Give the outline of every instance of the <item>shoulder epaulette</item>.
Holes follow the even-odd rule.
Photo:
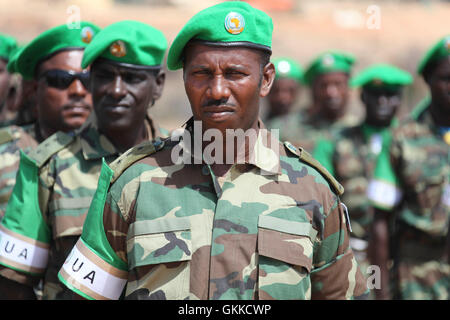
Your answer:
[[[112,162],[109,166],[113,171],[113,176],[111,180],[111,183],[115,182],[120,175],[129,167],[134,163],[145,157],[154,153],[160,150],[164,147],[164,140],[156,140],[154,141],[145,141],[138,145],[133,147],[128,150],[123,154]]]
[[[40,167],[45,164],[50,157],[65,147],[73,141],[75,137],[72,135],[62,132],[57,132],[45,140],[29,153],[29,157],[36,161],[37,166]]]
[[[13,140],[14,140],[14,137],[9,128],[2,128],[4,129],[0,129],[0,145],[4,144]]]
[[[283,143],[287,149],[291,152],[298,156],[300,160],[306,163],[311,166],[319,172],[325,178],[336,193],[340,196],[344,193],[344,189],[342,185],[330,174],[328,170],[324,167],[305,150],[302,148],[297,148],[289,142],[287,141]]]

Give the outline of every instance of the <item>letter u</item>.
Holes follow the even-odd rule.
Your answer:
[[[84,262],[81,262],[81,263],[77,269],[75,269],[76,263],[77,263],[79,259],[77,258],[73,264],[72,266],[72,270],[75,272],[78,272],[81,268],[83,266]]]

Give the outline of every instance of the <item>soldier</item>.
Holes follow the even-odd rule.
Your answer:
[[[368,195],[375,209],[373,228],[373,262],[380,266],[382,274],[381,290],[377,290],[377,299],[439,299],[448,300],[450,287],[449,240],[450,198],[450,97],[449,93],[450,73],[450,36],[446,36],[435,44],[427,53],[419,64],[418,71],[430,89],[431,99],[428,107],[415,114],[415,118],[407,119],[394,131],[390,148],[383,150],[377,161],[374,178],[369,184]],[[389,258],[393,259],[392,279],[394,284],[389,289],[388,264]]]
[[[87,87],[88,70],[84,70],[80,67],[83,51],[94,34],[99,31],[99,27],[87,22],[80,22],[80,29],[70,29],[63,25],[52,28],[42,33],[26,46],[17,51],[8,62],[8,69],[11,74],[20,74],[24,81],[23,94],[27,95],[24,101],[23,109],[19,111],[16,125],[11,125],[0,130],[0,220],[4,214],[6,206],[13,189],[20,160],[19,150],[29,151],[57,131],[69,132],[80,127],[89,115],[92,109],[92,99]],[[37,112],[37,119],[32,123],[21,127],[32,112]],[[37,103],[32,110],[28,104],[33,102]]]
[[[169,51],[167,67],[171,70],[183,68],[183,79],[193,115],[182,132],[181,141],[175,137],[154,143],[144,143],[130,150],[109,166],[104,164],[95,197],[89,210],[82,235],[59,273],[60,280],[81,296],[90,299],[176,299],[344,299],[363,294],[366,290],[365,283],[349,246],[345,218],[339,199],[342,187],[306,153],[288,143],[283,145],[265,129],[258,117],[260,99],[268,95],[275,76],[274,66],[270,61],[273,24],[270,17],[246,3],[229,1],[204,9],[192,17],[177,35]],[[199,135],[216,132],[218,147],[212,160],[207,151],[209,143],[198,154],[191,142],[198,143],[199,149],[206,140],[198,141]],[[234,135],[226,135],[230,130],[247,131],[248,143],[233,144]],[[217,156],[226,146],[239,153],[227,152]],[[181,151],[186,158],[181,160],[177,156]]]
[[[57,278],[57,273],[80,234],[86,214],[96,187],[103,159],[109,163],[130,147],[143,141],[155,139],[159,134],[156,124],[147,114],[149,107],[160,97],[165,79],[161,64],[168,43],[161,32],[146,24],[127,20],[110,25],[97,34],[86,49],[81,62],[82,69],[91,66],[89,87],[92,93],[94,112],[90,118],[74,136],[58,131],[27,155],[21,152],[21,161],[16,183],[1,225],[0,264],[3,265],[0,292],[8,298],[27,297],[33,296],[29,284],[33,284],[40,278],[44,279],[43,299],[63,299],[67,296]],[[23,250],[27,250],[27,256],[20,255]]]
[[[274,82],[270,92],[267,98],[268,102],[268,113],[266,117],[266,123],[273,119],[290,113],[298,99],[301,91],[301,87],[303,79],[303,70],[299,63],[292,59],[283,57],[284,58],[277,58],[272,61],[275,67],[276,74]]]
[[[367,273],[367,268],[370,264],[367,254],[368,242],[370,238],[369,230],[372,222],[372,214],[367,198],[367,185],[372,177],[376,160],[384,145],[389,146],[391,139],[391,129],[397,122],[395,115],[401,104],[402,90],[404,86],[412,83],[412,77],[408,72],[387,64],[377,64],[369,67],[350,80],[351,86],[361,88],[361,100],[365,107],[366,114],[364,122],[356,126],[345,128],[332,140],[323,140],[318,142],[313,156],[332,173],[336,179],[341,182],[345,190],[342,201],[348,208],[351,220],[352,230],[352,235],[350,239],[350,245],[355,253],[355,257],[362,268],[363,273]]]
[[[312,106],[305,111],[301,111],[297,113],[278,118],[270,123],[270,128],[275,128],[280,130],[280,138],[283,140],[289,140],[295,145],[303,148],[309,152],[313,152],[316,142],[322,138],[331,138],[334,132],[340,128],[352,125],[356,125],[356,118],[347,113],[347,107],[349,95],[349,88],[348,83],[352,66],[356,59],[351,55],[346,53],[335,51],[327,51],[315,58],[306,71],[304,75],[304,81],[310,88],[312,96]]]
[[[11,36],[0,33],[0,128],[9,124],[7,113],[8,111],[6,107],[9,91],[10,93],[12,79],[11,75],[7,69],[7,64],[17,47],[17,41]]]

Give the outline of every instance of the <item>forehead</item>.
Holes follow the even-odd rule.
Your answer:
[[[111,73],[118,73],[116,74],[124,73],[141,74],[149,74],[149,70],[137,69],[139,68],[134,68],[130,65],[125,65],[119,62],[114,61],[106,59],[97,59],[93,64],[92,72],[94,73],[97,71],[107,71]]]
[[[342,72],[328,72],[330,73],[326,73],[318,75],[315,80],[316,83],[326,84],[327,83],[343,82],[347,82],[349,77],[348,73]]]
[[[184,66],[216,64],[237,64],[247,66],[257,66],[259,67],[261,59],[261,55],[258,50],[242,47],[236,47],[214,46],[206,45],[199,43],[189,43],[184,50]]]
[[[52,69],[57,69],[70,70],[77,71],[82,70],[81,65],[83,54],[83,49],[77,50],[65,50],[57,53],[52,56],[48,59],[42,62],[39,67],[41,71]]]

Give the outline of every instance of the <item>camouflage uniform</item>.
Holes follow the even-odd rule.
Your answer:
[[[289,143],[275,143],[280,149],[279,155],[264,145],[261,130],[250,161],[240,164],[235,164],[224,177],[216,177],[208,164],[174,164],[171,158],[172,152],[180,147],[190,151],[185,143],[166,140],[159,143],[145,143],[131,150],[108,167],[103,167],[98,189],[85,224],[85,231],[59,273],[60,279],[73,290],[87,298],[106,299],[229,299],[346,299],[366,293],[366,284],[349,246],[345,216],[337,195],[342,192],[342,187],[330,176],[320,174],[320,165],[305,152],[296,148]],[[109,183],[113,182],[107,194]]]
[[[267,127],[273,129],[279,129],[280,141],[290,141],[297,147],[301,147],[312,154],[317,142],[322,139],[332,139],[335,132],[342,128],[357,124],[358,119],[351,115],[347,115],[340,119],[332,123],[322,118],[318,115],[309,115],[307,110],[302,110],[294,114],[290,114],[272,119],[271,121],[267,123]]]
[[[27,152],[37,146],[38,142],[36,138],[36,129],[35,125],[29,125],[24,127],[14,126],[7,127],[0,130],[0,222],[4,214],[8,200],[14,187],[16,174],[19,167],[20,156],[19,152],[21,149]]]
[[[396,181],[390,185],[382,175],[376,176],[369,186],[369,196],[374,206],[380,209],[391,210],[395,213],[394,237],[393,241],[394,277],[394,298],[401,299],[449,299],[450,281],[450,266],[448,262],[448,246],[450,211],[450,146],[444,142],[438,128],[435,124],[428,109],[426,109],[414,119],[408,119],[394,132],[390,154],[391,161]]]
[[[364,273],[367,273],[367,268],[370,264],[368,257],[368,241],[370,241],[370,227],[373,221],[373,217],[371,208],[367,198],[367,189],[369,182],[373,177],[374,168],[378,157],[382,149],[391,143],[391,137],[390,128],[378,128],[364,124],[346,128],[340,131],[334,140],[319,141],[314,151],[314,155],[319,162],[326,167],[335,178],[343,185],[345,192],[341,198],[342,202],[347,206],[351,222],[352,229],[350,241],[350,245],[355,253],[355,256]],[[397,121],[393,121],[394,126]]]
[[[95,192],[103,158],[109,163],[118,157],[119,153],[108,139],[97,131],[95,115],[91,113],[90,117],[75,135],[58,132],[43,142],[26,157],[23,152],[16,184],[0,228],[2,238],[6,238],[1,245],[0,253],[1,275],[25,284],[35,284],[40,277],[44,277],[44,299],[66,298],[63,288],[57,279],[58,271],[80,234],[90,203]],[[146,127],[149,140],[159,136],[159,131],[151,118],[146,118]],[[27,249],[28,257],[17,255],[20,239],[35,245]],[[8,238],[11,243],[7,251],[4,243]],[[26,173],[31,166],[31,174]],[[32,195],[27,199],[27,193]],[[12,249],[15,242],[16,249]],[[31,254],[32,249],[35,254]]]

